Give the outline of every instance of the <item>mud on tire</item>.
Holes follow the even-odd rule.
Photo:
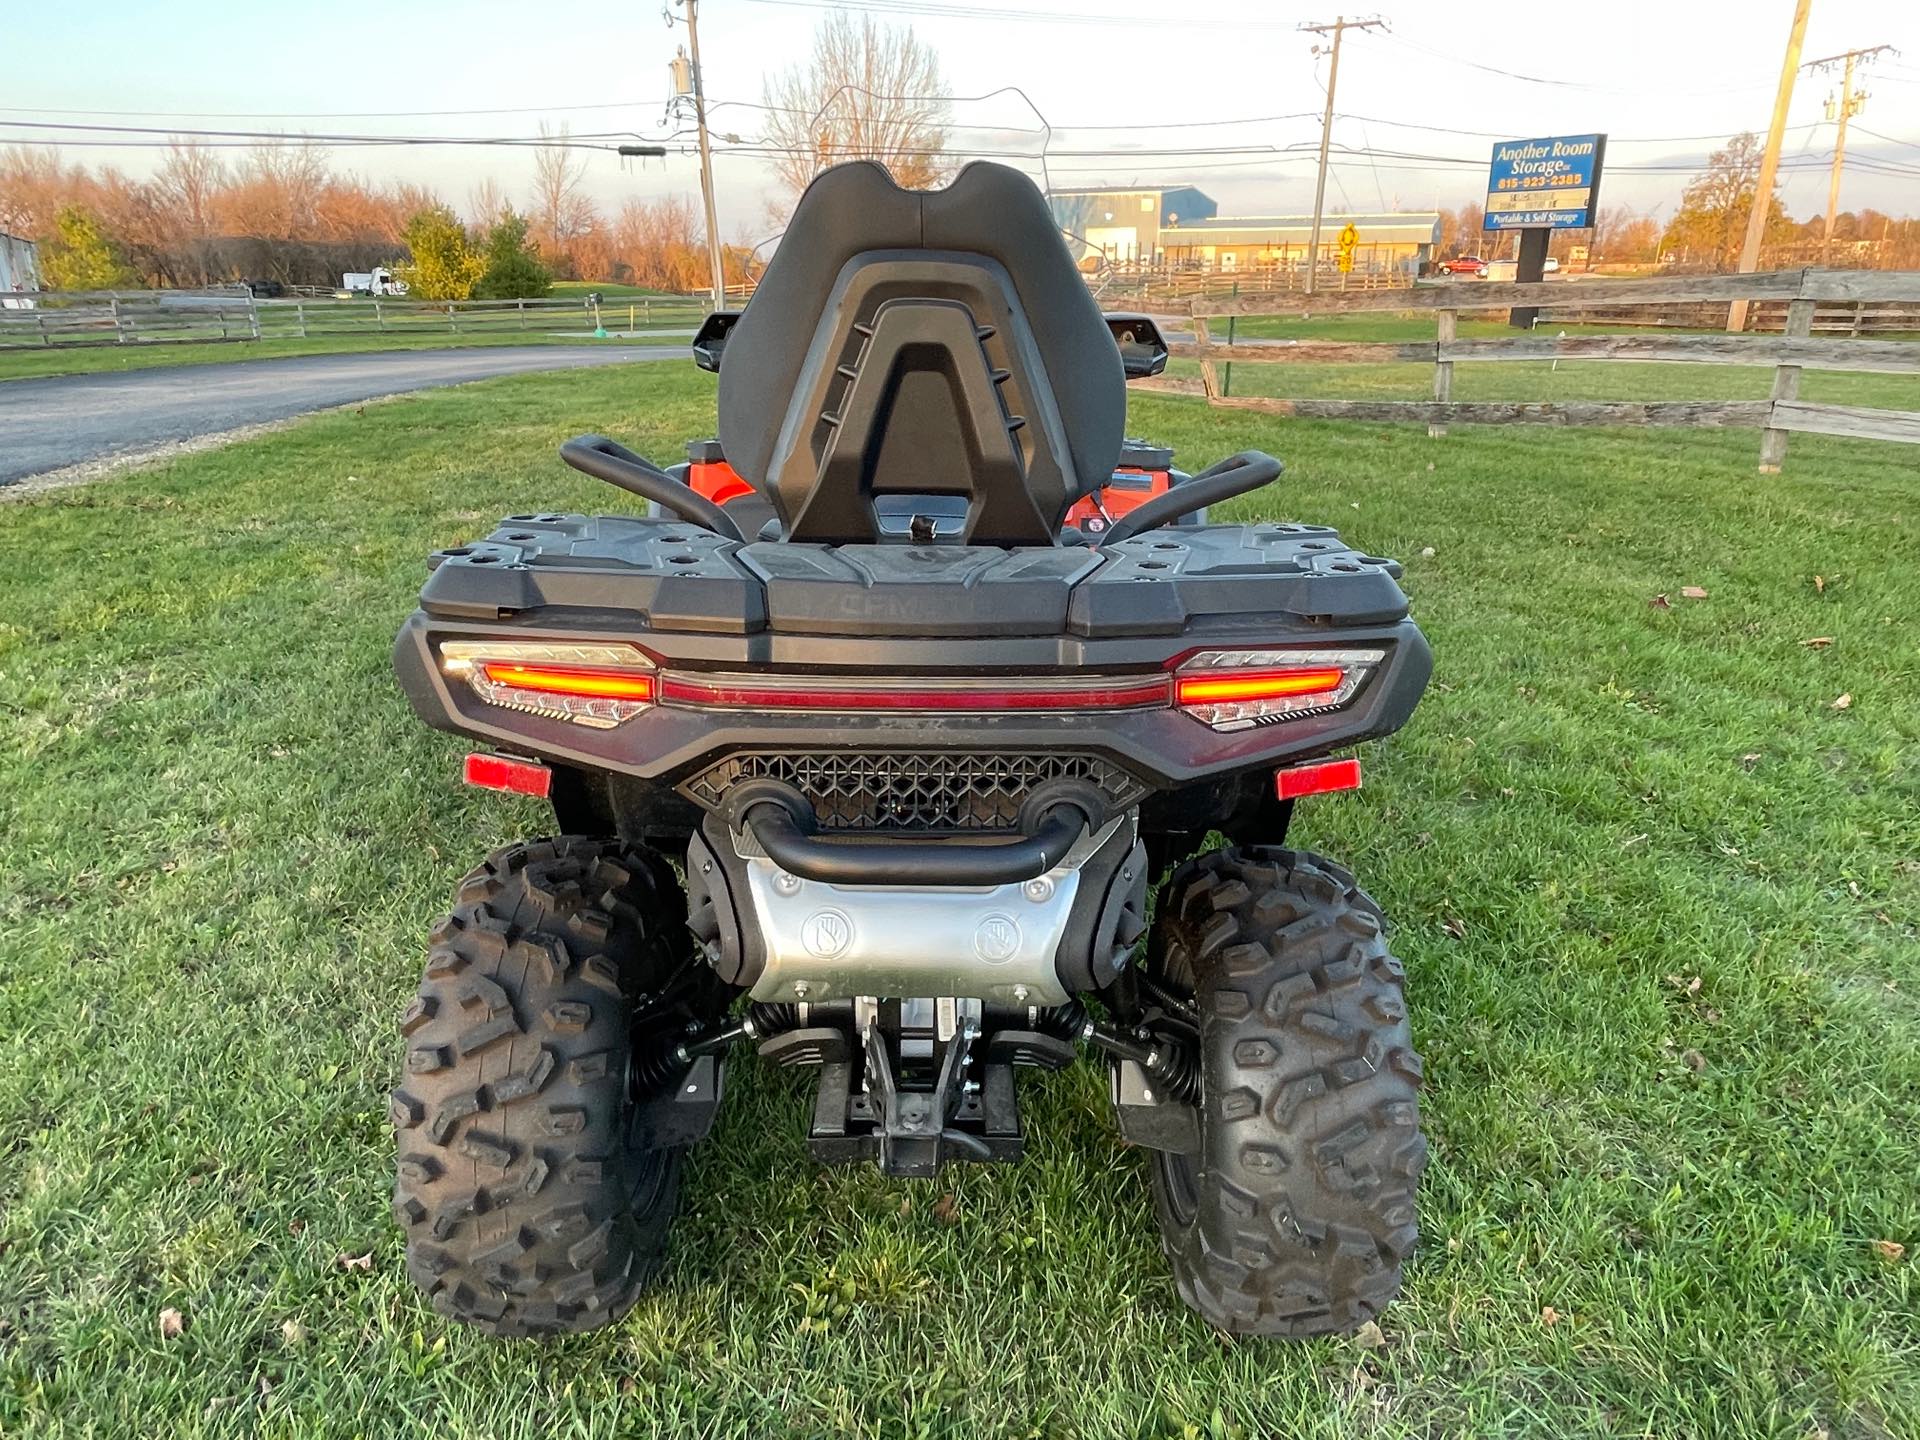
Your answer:
[[[462,881],[453,912],[434,929],[423,983],[403,1018],[406,1072],[390,1103],[399,1148],[394,1213],[406,1232],[408,1273],[439,1311],[499,1336],[575,1332],[602,1326],[627,1311],[658,1266],[678,1198],[681,1152],[640,1150],[629,1144],[628,1074],[635,1003],[679,972],[690,954],[682,900],[670,869],[653,853],[607,841],[560,837],[499,850]]]
[[[1235,1333],[1298,1336],[1349,1331],[1377,1315],[1399,1290],[1402,1264],[1416,1244],[1415,1190],[1427,1156],[1416,1113],[1420,1063],[1410,1044],[1401,965],[1386,949],[1381,912],[1343,868],[1309,852],[1247,847],[1201,855],[1176,871],[1164,892],[1149,959],[1170,982],[1193,991],[1200,1017],[1201,1149],[1197,1155],[1155,1153],[1152,1185],[1163,1240],[1182,1299],[1215,1326]]]

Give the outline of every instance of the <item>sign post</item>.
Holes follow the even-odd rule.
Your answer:
[[[1551,230],[1591,228],[1607,142],[1604,133],[1497,143],[1492,149],[1483,230],[1497,232],[1516,230],[1521,233],[1516,279],[1522,283],[1542,280]],[[1513,307],[1508,322],[1516,328],[1532,328],[1539,307]]]

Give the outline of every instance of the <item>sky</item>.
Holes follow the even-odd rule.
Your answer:
[[[655,138],[678,128],[665,118],[669,63],[686,30],[663,22],[659,0],[636,5],[589,0],[391,0],[379,5],[106,0],[59,6],[0,0],[0,137],[120,140],[98,132],[51,131],[33,122],[328,133],[533,137],[546,125]],[[1348,32],[1339,74],[1334,146],[1439,158],[1339,157],[1327,188],[1329,211],[1449,208],[1480,198],[1493,141],[1601,131],[1610,136],[1601,203],[1664,214],[1710,150],[1743,128],[1765,133],[1793,9],[1792,0],[1619,0],[1607,5],[1500,6],[1387,0],[1384,31]],[[938,53],[949,95],[994,97],[953,102],[955,149],[1001,157],[1059,185],[1193,182],[1215,198],[1225,216],[1309,211],[1327,63],[1300,25],[1333,20],[1337,11],[1269,0],[852,0],[913,31]],[[1852,124],[1841,208],[1920,214],[1920,2],[1813,0],[1804,59],[1885,43],[1900,49],[1861,74],[1869,99]],[[760,133],[763,77],[803,57],[832,0],[704,0],[699,24],[714,131],[748,144]],[[425,182],[458,207],[485,177],[524,197],[533,157],[500,148],[339,148],[333,164],[371,179]],[[1802,73],[1790,109],[1781,187],[1788,212],[1800,220],[1824,212],[1835,127],[1822,114],[1838,75]],[[598,203],[699,192],[696,156],[638,161],[591,153],[586,184]],[[722,234],[751,243],[767,236],[771,180],[760,158],[723,153],[714,162]],[[66,148],[64,154],[144,174],[164,152],[111,145]]]

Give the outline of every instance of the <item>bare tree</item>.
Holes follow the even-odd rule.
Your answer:
[[[466,221],[477,233],[484,234],[511,208],[504,192],[493,177],[488,176],[468,189]]]
[[[173,247],[185,278],[204,286],[212,277],[214,241],[218,235],[217,200],[229,181],[227,167],[213,151],[193,140],[174,140],[154,182],[159,201],[171,223]]]
[[[788,210],[819,169],[851,159],[872,159],[884,164],[899,184],[917,189],[941,183],[955,167],[945,152],[950,112],[935,51],[919,42],[911,29],[877,25],[868,16],[855,23],[846,13],[834,12],[817,27],[811,59],[768,80],[762,90],[768,113],[765,130],[775,170],[789,197]]]
[[[569,277],[576,267],[573,253],[576,242],[593,228],[598,218],[595,209],[581,187],[586,170],[586,159],[566,146],[571,131],[564,125],[551,132],[543,121],[540,131],[544,139],[554,142],[536,148],[534,198],[530,218],[532,234],[557,273]]]

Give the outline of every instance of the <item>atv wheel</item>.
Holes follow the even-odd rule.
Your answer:
[[[635,1005],[690,977],[699,1000],[714,1009],[712,977],[694,972],[682,900],[669,868],[650,852],[608,841],[568,837],[516,845],[496,852],[462,881],[454,912],[433,931],[424,982],[403,1019],[406,1077],[390,1103],[399,1146],[394,1212],[406,1231],[408,1273],[439,1311],[496,1335],[550,1334],[591,1330],[623,1315],[658,1267],[678,1198],[680,1151],[638,1149],[630,1138]]]
[[[1269,847],[1210,852],[1185,864],[1167,882],[1150,958],[1169,985],[1194,994],[1199,1020],[1199,1152],[1156,1152],[1153,1179],[1157,1216],[1179,1293],[1189,1306],[1222,1330],[1246,1334],[1300,1336],[1348,1331],[1377,1315],[1399,1290],[1402,1263],[1415,1246],[1415,1185],[1427,1158],[1415,1102],[1421,1065],[1411,1046],[1399,963],[1385,948],[1381,913],[1345,870],[1316,855]]]

